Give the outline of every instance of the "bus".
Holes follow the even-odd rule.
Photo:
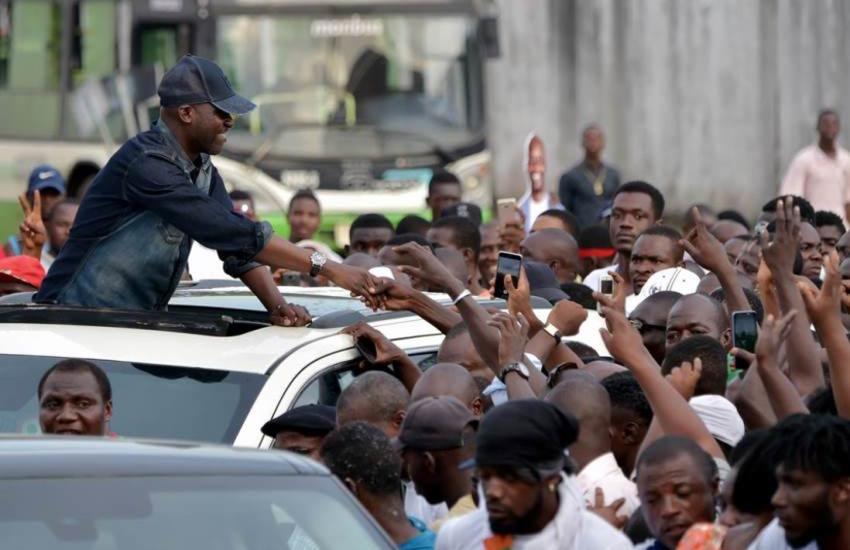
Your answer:
[[[215,161],[229,187],[246,188],[259,194],[260,210],[275,218],[298,188],[314,189],[323,204],[326,231],[336,226],[336,240],[340,245],[347,235],[347,223],[355,214],[378,210],[392,217],[425,210],[426,184],[435,170],[448,169],[462,178],[465,199],[489,208],[491,204],[490,157],[485,138],[485,65],[488,58],[498,55],[497,17],[493,0],[0,0],[0,187],[0,219],[21,190],[32,167],[45,162],[57,166],[67,177],[69,194],[79,196],[116,147],[149,124],[157,108],[155,89],[163,70],[189,52],[217,60],[239,92],[259,105],[253,113],[237,120],[224,153]]]

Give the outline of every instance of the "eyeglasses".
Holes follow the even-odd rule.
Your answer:
[[[653,330],[666,331],[666,325],[657,325],[646,323],[638,319],[629,319],[630,324],[640,333],[643,334],[646,332]]]

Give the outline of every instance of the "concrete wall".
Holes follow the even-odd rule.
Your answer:
[[[837,108],[847,122],[841,136],[846,144],[850,139],[850,0],[499,0],[502,56],[488,65],[489,134],[494,154],[494,168],[499,196],[518,194],[523,188],[522,141],[529,130],[537,130],[547,143],[550,184],[554,190],[560,173],[581,158],[580,131],[588,122],[597,122],[605,128],[608,144],[606,155],[628,179],[645,179],[662,188],[673,210],[680,211],[696,200],[720,208],[735,207],[751,215],[775,192],[794,151],[813,141],[816,112],[825,105]]]

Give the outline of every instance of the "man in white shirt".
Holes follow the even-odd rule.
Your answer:
[[[840,130],[840,121],[837,113],[829,108],[819,113],[817,122],[818,142],[804,148],[794,157],[782,182],[780,195],[796,195],[806,198],[812,205],[814,209],[830,211],[841,216],[846,226],[850,215],[850,153],[836,143]]]
[[[609,395],[603,386],[588,374],[578,371],[569,371],[564,373],[560,382],[547,395],[545,400],[557,406],[564,412],[575,417],[579,423],[579,437],[569,448],[569,456],[575,463],[579,471],[577,476],[579,487],[586,505],[593,505],[596,488],[602,490],[606,506],[619,499],[624,499],[623,505],[616,511],[617,515],[629,517],[640,505],[636,485],[625,476],[620,468],[612,451],[611,431],[611,408]]]
[[[630,283],[629,268],[632,248],[638,235],[654,224],[660,223],[663,215],[665,201],[660,191],[650,184],[642,181],[632,181],[621,185],[615,192],[609,226],[611,241],[618,254],[616,263],[610,266],[592,271],[585,277],[583,284],[598,292],[600,279],[611,271],[619,273],[626,282]]]
[[[599,517],[585,509],[575,478],[563,474],[565,448],[575,440],[577,433],[577,422],[552,405],[532,398],[508,402],[490,411],[483,419],[476,438],[475,466],[480,483],[481,505],[476,511],[445,523],[437,537],[436,550],[463,550],[491,548],[510,548],[514,550],[602,550],[629,549],[633,547],[626,537]]]
[[[535,221],[540,214],[554,208],[563,209],[556,195],[548,189],[545,180],[546,159],[542,139],[532,132],[526,139],[524,151],[524,164],[528,177],[527,189],[518,202],[518,208],[523,212],[525,219],[525,232],[529,233]]]

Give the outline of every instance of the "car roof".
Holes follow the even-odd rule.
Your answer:
[[[63,436],[0,436],[0,479],[92,477],[145,476],[270,475],[302,475],[329,476],[329,472],[323,465],[294,453],[283,451],[263,451],[205,444],[149,440],[135,440],[116,438]]]

